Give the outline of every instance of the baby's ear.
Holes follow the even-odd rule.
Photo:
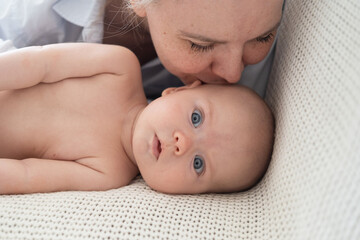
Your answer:
[[[192,83],[193,84],[183,86],[181,87],[171,87],[164,90],[163,89],[162,96],[162,97],[172,93],[177,92],[182,90],[194,88],[202,84],[202,82],[198,80],[197,80]]]
[[[133,9],[133,10],[136,14],[138,16],[142,18],[146,17],[146,11],[145,6],[138,2],[141,0],[131,0],[130,3]]]

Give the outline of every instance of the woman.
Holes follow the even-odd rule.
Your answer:
[[[59,42],[72,42],[76,41],[99,42],[123,45],[131,49],[138,57],[142,65],[145,92],[149,98],[154,98],[160,95],[161,90],[169,86],[177,86],[183,84],[189,84],[197,80],[208,83],[235,83],[239,82],[252,88],[264,97],[267,78],[270,71],[276,34],[282,15],[283,0],[229,0],[225,1],[215,0],[117,0],[113,1],[99,0],[46,0],[30,1],[13,0],[0,2],[0,52],[14,47],[18,48],[33,45],[42,45]]]

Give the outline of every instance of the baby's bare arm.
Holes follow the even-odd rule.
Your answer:
[[[112,176],[99,168],[93,167],[83,164],[87,159],[81,159],[81,163],[74,161],[51,160],[31,158],[22,160],[6,159],[0,158],[0,194],[18,194],[27,193],[50,192],[58,191],[81,190],[87,191],[94,190],[105,190],[120,187],[128,184],[130,180],[121,182],[118,178]],[[91,160],[98,162],[97,159],[90,159],[90,162],[95,162]]]
[[[70,78],[74,78],[89,77],[104,73],[111,74],[121,75],[133,70],[140,71],[140,67],[136,56],[129,50],[120,46],[86,43],[64,43],[60,44],[56,44],[39,47],[29,47],[3,53],[0,54],[0,90],[8,90],[25,88],[30,87],[42,82],[47,83],[51,83]]]

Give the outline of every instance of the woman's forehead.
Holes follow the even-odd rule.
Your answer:
[[[249,31],[254,31],[254,37],[257,34],[261,34],[276,25],[280,20],[283,0],[228,0],[224,1],[220,0],[214,0],[210,1],[206,0],[172,0],[168,1],[162,0],[159,5],[164,17],[170,19],[171,24],[182,29],[177,29],[180,31],[194,31],[209,37],[213,37],[211,30],[215,30],[219,33],[224,33],[228,30],[240,33],[244,31],[247,35]]]

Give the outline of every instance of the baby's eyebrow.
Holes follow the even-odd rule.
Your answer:
[[[213,109],[214,111],[214,108],[213,103],[211,101],[207,101],[207,116],[209,119],[213,119],[214,115],[213,116],[214,112]]]
[[[215,104],[210,100],[208,98],[205,102],[205,103],[203,106],[207,128],[213,128],[214,121],[214,117],[215,111],[214,113],[214,108],[213,104]],[[206,168],[207,175],[213,175],[214,168],[212,160],[213,158],[209,156],[208,156],[203,160],[205,160]]]
[[[198,34],[194,33],[190,33],[185,31],[180,30],[179,33],[181,35],[185,37],[194,39],[198,40],[202,42],[207,42],[212,43],[223,44],[227,42],[225,41],[211,38]]]

